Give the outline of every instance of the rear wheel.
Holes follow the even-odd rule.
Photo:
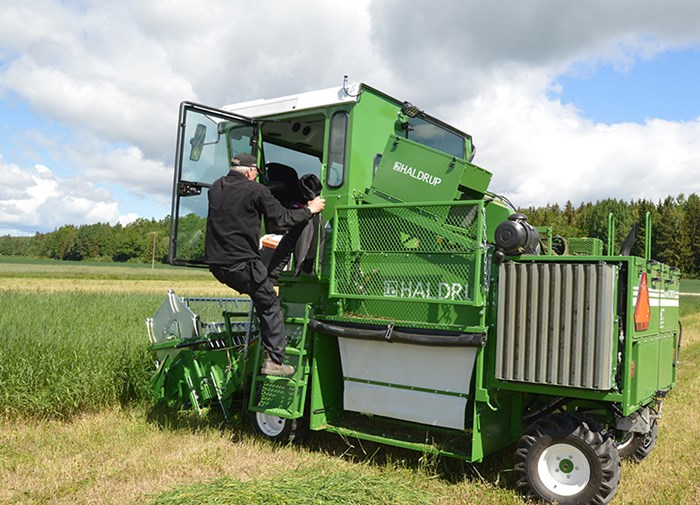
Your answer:
[[[515,455],[515,471],[519,476],[518,485],[530,498],[559,503],[560,505],[587,503],[600,505],[608,503],[616,493],[620,478],[620,457],[612,440],[603,436],[599,431],[591,428],[584,420],[569,414],[553,414],[537,421],[525,432],[518,443]]]
[[[623,437],[617,444],[617,448],[621,459],[629,459],[636,462],[640,462],[646,458],[652,451],[655,445],[658,435],[658,425],[655,419],[652,423],[651,429],[647,434],[628,432],[624,433]]]
[[[308,422],[304,417],[296,419],[288,419],[272,415],[269,415],[262,412],[252,412],[252,418],[254,427],[257,433],[270,440],[282,443],[299,443],[307,436],[309,431]]]

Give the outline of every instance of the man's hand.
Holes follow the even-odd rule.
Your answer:
[[[322,211],[325,207],[325,199],[318,197],[314,198],[314,199],[307,202],[308,209],[310,210],[312,214],[316,214]]]

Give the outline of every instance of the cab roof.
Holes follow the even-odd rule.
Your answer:
[[[252,118],[256,118],[307,109],[311,109],[347,103],[357,102],[360,90],[368,87],[360,83],[353,83],[348,85],[295,94],[269,99],[259,99],[231,104],[222,107],[223,110]]]

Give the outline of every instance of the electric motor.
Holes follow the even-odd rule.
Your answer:
[[[539,245],[540,235],[536,228],[526,222],[527,218],[524,214],[516,213],[509,216],[508,220],[501,223],[497,228],[495,234],[496,245],[507,255],[534,254],[539,254],[540,250]]]

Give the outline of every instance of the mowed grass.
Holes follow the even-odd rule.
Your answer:
[[[160,264],[117,263],[81,262],[30,259],[17,257],[0,256],[0,278],[7,278],[18,277],[25,278],[76,279],[99,279],[132,280],[184,279],[195,280],[207,278],[211,276],[207,269],[176,267]]]
[[[695,343],[700,341],[700,296],[680,296],[680,303],[679,317],[682,325],[682,343],[685,344]]]
[[[415,453],[320,432],[312,434],[302,446],[277,446],[253,435],[247,423],[240,422],[231,428],[220,424],[217,415],[201,420],[182,417],[165,424],[156,423],[145,408],[107,408],[93,413],[74,416],[70,421],[19,419],[0,421],[0,503],[95,503],[114,504],[137,503],[177,504],[403,504],[526,504],[515,489],[510,450],[488,457],[483,464],[472,465],[447,458],[434,458]],[[696,415],[700,401],[700,343],[684,346],[678,385],[666,401],[656,450],[640,465],[623,462],[621,485],[612,504],[700,504],[700,464],[698,460],[700,421]]]
[[[353,504],[434,503],[525,504],[514,488],[511,450],[490,456],[483,464],[472,465],[447,458],[436,458],[380,445],[345,439],[328,433],[314,433],[301,447],[280,447],[257,438],[241,419],[231,428],[213,411],[203,420],[184,414],[159,417],[150,411],[148,384],[152,365],[146,349],[145,318],[151,316],[165,297],[165,289],[155,292],[152,283],[170,283],[170,279],[142,278],[128,269],[129,279],[119,278],[119,267],[93,265],[87,274],[76,273],[72,268],[80,265],[52,265],[47,274],[31,277],[37,283],[27,288],[24,276],[0,275],[0,431],[0,503],[250,503],[295,504],[344,503]],[[700,463],[696,456],[700,450],[700,421],[697,416],[700,398],[700,297],[682,297],[681,316],[684,323],[684,340],[678,386],[666,401],[657,448],[642,465],[623,463],[622,482],[614,503],[700,504]],[[219,284],[205,276],[184,279],[179,294],[206,294]],[[67,269],[62,278],[54,268]]]

